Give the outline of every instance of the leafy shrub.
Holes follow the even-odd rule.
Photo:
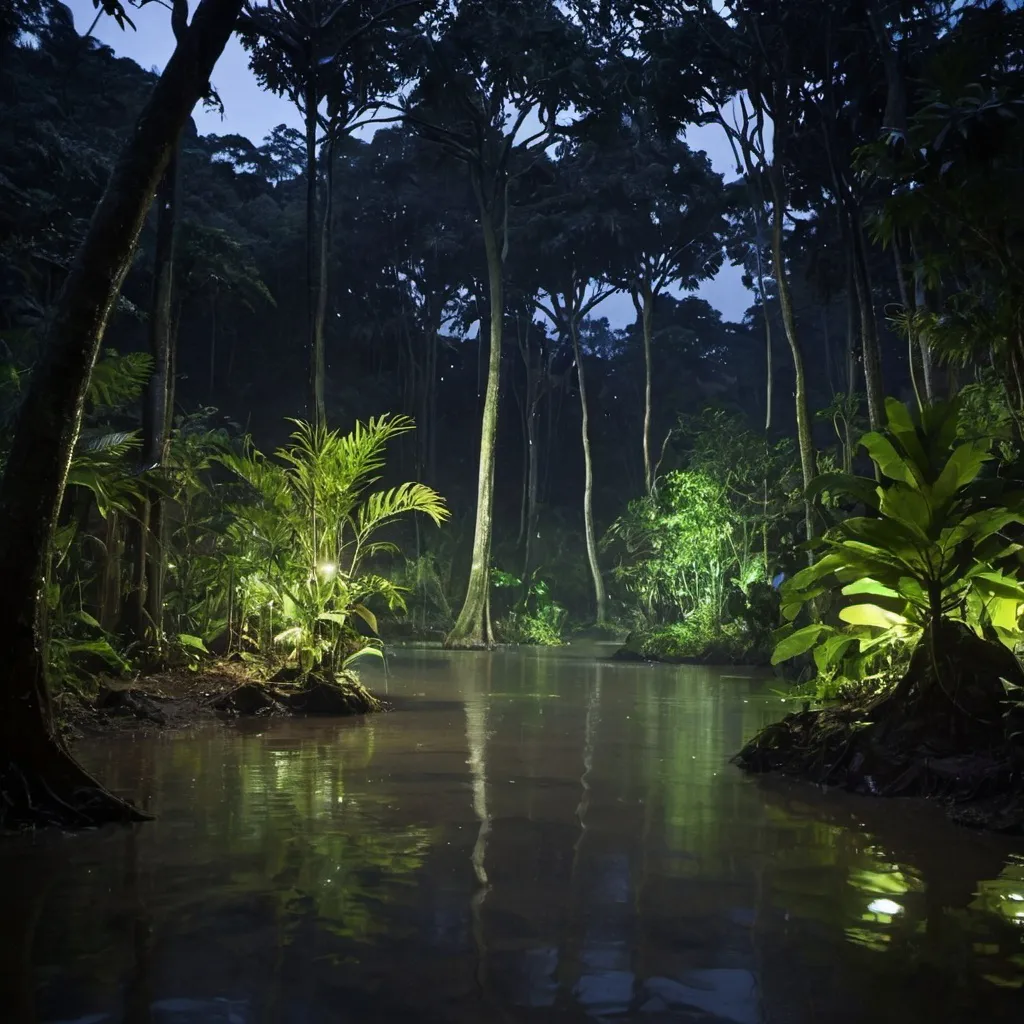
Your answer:
[[[647,659],[665,661],[698,662],[708,664],[760,664],[767,660],[769,648],[750,632],[742,621],[718,622],[708,607],[700,609],[683,621],[634,633],[627,639],[624,650],[628,653]]]
[[[829,529],[818,541],[826,553],[782,585],[782,613],[788,624],[779,633],[772,663],[780,663],[812,651],[822,694],[827,695],[865,680],[881,684],[896,678],[928,629],[935,635],[944,619],[965,623],[976,635],[1000,641],[1012,650],[1021,638],[1019,615],[1024,599],[1024,589],[1018,581],[1022,546],[1006,533],[1008,526],[1024,523],[1024,494],[1007,492],[998,479],[983,479],[982,468],[991,458],[991,439],[983,438],[957,443],[961,414],[957,402],[927,407],[916,421],[904,405],[891,399],[886,402],[887,430],[866,434],[861,440],[883,481],[833,473],[814,482],[811,489],[845,492],[866,506],[872,514],[848,519]],[[844,600],[838,610],[839,624],[815,622],[796,629],[796,618],[817,598],[837,592]]]
[[[443,500],[430,486],[409,482],[384,490],[371,490],[385,464],[384,452],[390,440],[413,429],[412,420],[403,416],[384,416],[357,424],[349,435],[297,421],[291,442],[269,459],[251,447],[242,455],[224,454],[218,460],[247,485],[242,499],[229,505],[233,519],[229,531],[242,600],[255,619],[268,609],[271,636],[303,670],[338,668],[361,643],[353,620],[358,618],[376,635],[378,622],[367,602],[377,597],[389,608],[404,607],[403,590],[390,580],[367,569],[367,562],[375,556],[398,552],[395,544],[377,539],[380,530],[410,513],[421,512],[439,524],[449,515]]]
[[[535,576],[525,589],[525,596],[499,622],[499,633],[506,642],[533,644],[544,646],[558,646],[564,643],[563,633],[568,615],[567,610],[552,598],[549,584]],[[495,588],[510,590],[523,587],[523,581],[514,575],[498,569],[492,569],[492,584]]]

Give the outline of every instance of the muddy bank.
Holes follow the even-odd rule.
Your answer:
[[[342,673],[333,678],[314,676],[301,680],[285,670],[267,679],[256,678],[244,664],[222,661],[199,671],[173,670],[141,676],[133,680],[102,680],[94,697],[66,690],[55,697],[55,711],[63,734],[70,740],[119,732],[144,733],[185,729],[206,723],[241,717],[285,717],[295,715],[351,716],[387,710],[386,705],[366,689],[352,673]]]
[[[981,751],[949,752],[923,744],[900,748],[865,718],[865,709],[851,708],[799,711],[766,728],[735,757],[736,764],[753,773],[779,773],[821,785],[876,797],[916,797],[940,802],[951,819],[962,825],[1015,835],[1024,835],[1024,746],[1010,743]]]

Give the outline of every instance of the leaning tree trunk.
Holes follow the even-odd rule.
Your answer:
[[[477,510],[470,573],[465,600],[456,622],[444,643],[451,648],[476,648],[488,646],[493,642],[488,611],[490,584],[490,555],[492,531],[494,473],[499,396],[504,303],[503,294],[503,261],[496,234],[492,210],[483,200],[479,182],[473,181],[479,202],[489,281],[490,325],[490,347],[482,422],[479,464]]]
[[[575,319],[571,319],[570,326],[574,356],[576,364],[581,410],[581,432],[584,461],[584,519],[587,554],[595,591],[596,621],[597,625],[604,625],[606,621],[606,611],[607,601],[605,588],[598,561],[593,517],[592,500],[593,483],[591,450],[589,434],[589,416],[585,385],[585,378],[578,329]]]
[[[12,444],[0,487],[0,642],[4,655],[0,676],[0,820],[4,825],[50,822],[77,826],[143,817],[135,808],[103,790],[70,756],[56,732],[46,677],[46,655],[40,635],[47,555],[81,421],[88,383],[106,326],[130,262],[146,215],[179,134],[194,105],[205,92],[211,72],[236,23],[243,0],[202,0],[147,102],[119,158],[43,332],[41,357],[32,375],[16,419]]]

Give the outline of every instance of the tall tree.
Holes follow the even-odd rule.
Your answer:
[[[601,143],[600,161],[604,186],[592,200],[601,204],[606,217],[615,217],[616,253],[607,273],[612,284],[630,294],[641,330],[644,356],[644,403],[642,445],[645,490],[649,493],[654,485],[654,462],[651,450],[652,396],[652,361],[651,348],[655,306],[660,295],[674,286],[688,292],[716,274],[723,264],[726,227],[722,178],[713,172],[708,158],[679,140],[660,138],[637,121],[630,130],[620,134],[610,146],[606,138]]]
[[[0,638],[5,654],[0,676],[0,816],[5,823],[51,821],[72,826],[139,817],[138,812],[100,787],[69,754],[55,731],[46,673],[46,655],[41,635],[48,552],[78,431],[91,371],[146,215],[182,127],[198,100],[207,92],[210,75],[237,21],[242,0],[202,0],[156,85],[122,151],[78,253],[45,325],[41,357],[34,369],[16,418],[12,444],[0,483],[0,573],[5,583],[0,595]]]
[[[515,202],[516,184],[562,130],[557,121],[582,94],[584,70],[579,61],[584,36],[554,0],[531,0],[499,7],[484,0],[465,0],[439,22],[437,34],[424,40],[419,86],[403,109],[409,124],[465,166],[478,212],[486,262],[489,315],[489,356],[482,417],[475,528],[470,573],[463,607],[446,642],[451,647],[479,647],[492,643],[489,607],[494,478],[505,305],[505,266],[510,245],[509,224]]]
[[[298,108],[304,124],[306,191],[306,311],[310,382],[310,417],[315,424],[326,422],[326,362],[324,333],[327,298],[327,267],[333,209],[333,176],[335,149],[339,136],[353,132],[383,98],[396,93],[401,83],[401,63],[394,49],[410,25],[395,23],[415,18],[428,0],[248,0],[242,21],[242,41],[251,54],[250,65],[263,87],[289,98]],[[321,161],[324,169],[323,197],[318,204],[318,171]],[[317,156],[322,143],[322,162]]]

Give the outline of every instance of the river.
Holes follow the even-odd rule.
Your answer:
[[[794,1024],[1024,1021],[1024,844],[955,828],[933,807],[823,793],[804,785],[747,777],[728,762],[746,737],[785,710],[772,682],[748,670],[634,665],[606,661],[610,648],[572,647],[552,652],[525,649],[484,654],[398,649],[386,685],[397,710],[362,720],[284,720],[208,727],[187,735],[82,743],[78,755],[102,780],[158,815],[152,824],[70,835],[48,832],[0,841],[0,1020],[15,1023],[263,1024],[611,1021]]]

